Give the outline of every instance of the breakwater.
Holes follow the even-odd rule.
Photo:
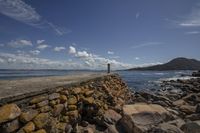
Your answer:
[[[41,78],[13,81],[6,81],[0,82],[2,89],[1,87],[0,100],[0,133],[192,133],[200,133],[200,79],[196,78],[184,80],[177,80],[163,81],[159,90],[148,92],[143,91],[132,93],[120,76],[115,74],[90,74],[88,75],[83,75],[64,77],[53,77]],[[7,89],[14,90],[7,95],[8,96],[2,95],[7,93]],[[21,87],[21,92],[19,91]]]
[[[86,129],[82,128],[90,123],[89,122],[94,124],[99,123],[103,131],[106,124],[103,116],[108,109],[111,108],[116,111],[120,112],[121,108],[129,99],[131,95],[126,84],[122,81],[118,75],[110,74],[112,75],[93,76],[93,78],[75,82],[71,83],[67,83],[56,87],[37,91],[30,93],[21,94],[18,96],[3,97],[1,100],[0,115],[1,133],[8,133],[12,132],[25,133],[32,132],[41,133],[76,132],[83,130],[90,130],[90,128]],[[78,125],[82,125],[82,127]]]

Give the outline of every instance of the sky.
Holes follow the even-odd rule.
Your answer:
[[[182,57],[193,58],[200,60],[200,0],[58,0],[0,0],[0,69],[90,69],[106,69],[106,64],[110,63],[112,69],[125,69],[129,68],[153,65],[163,63],[177,57]]]

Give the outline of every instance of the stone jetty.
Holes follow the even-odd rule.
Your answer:
[[[200,79],[197,78],[188,80],[164,81],[161,89],[151,93],[147,92],[131,92],[124,81],[116,74],[93,74],[95,75],[80,76],[78,80],[76,78],[69,80],[72,82],[65,82],[69,78],[63,77],[63,82],[52,77],[49,81],[44,78],[44,85],[41,80],[33,79],[38,82],[39,80],[40,88],[38,89],[34,82],[28,86],[26,81],[22,80],[18,82],[23,91],[17,95],[10,95],[7,97],[1,95],[0,118],[0,132],[3,133],[200,133]],[[31,93],[27,91],[27,87],[33,88]],[[19,88],[15,86],[13,90],[19,91]],[[10,87],[6,84],[6,80],[3,86]],[[55,85],[51,82],[55,81]],[[5,89],[1,92],[5,93]]]

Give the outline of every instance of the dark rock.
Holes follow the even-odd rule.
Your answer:
[[[194,122],[189,122],[185,124],[181,127],[181,130],[185,133],[200,133],[200,121],[192,121]]]
[[[151,131],[148,132],[157,133],[183,133],[180,129],[173,125],[167,123],[163,123],[161,124],[160,124],[157,126],[149,130]]]
[[[198,113],[200,113],[200,103],[198,104],[197,104],[195,112]]]
[[[3,130],[2,128],[3,132],[4,133],[10,133],[15,131],[20,128],[20,124],[18,120],[19,119],[16,119],[3,125]],[[1,130],[1,129],[0,128],[0,130]]]

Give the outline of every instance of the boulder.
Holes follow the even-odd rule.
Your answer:
[[[64,105],[62,104],[58,104],[57,106],[56,104],[52,112],[53,116],[57,116],[61,113],[64,108]]]
[[[68,108],[68,110],[72,111],[73,110],[77,110],[77,106],[75,105],[69,105]]]
[[[51,106],[45,105],[47,106],[42,107],[39,109],[41,113],[45,113],[51,111],[52,110]]]
[[[35,124],[32,122],[30,122],[26,124],[23,128],[23,130],[27,133],[29,133],[35,130]]]
[[[30,121],[37,115],[38,115],[39,112],[36,110],[31,110],[33,109],[29,110],[25,112],[23,112],[20,116],[20,121],[24,123],[26,123]]]
[[[185,133],[200,133],[200,121],[192,121],[194,122],[189,122],[185,124],[182,126],[181,125],[181,130]]]
[[[37,128],[40,129],[44,127],[46,125],[47,125],[49,118],[49,114],[47,113],[41,113],[37,115],[33,120],[34,123]]]
[[[111,109],[107,110],[103,116],[104,116],[104,119],[108,119],[112,121],[113,123],[117,123],[122,117],[120,114]]]
[[[156,133],[183,133],[180,129],[173,125],[167,123],[163,123],[151,129],[149,132]]]
[[[15,104],[7,104],[1,107],[0,108],[0,124],[4,122],[6,122],[14,119],[19,116],[20,116],[21,112],[20,108]]]
[[[48,99],[48,95],[41,95],[43,96],[38,96],[33,98],[30,102],[31,104],[35,104]]]
[[[180,99],[174,102],[173,103],[174,107],[175,106],[187,105],[189,104],[182,99]]]
[[[187,114],[191,114],[195,112],[195,106],[187,105],[181,105],[179,108],[179,110]]]
[[[172,125],[174,125],[179,128],[186,123],[185,122],[184,120],[179,118],[180,119],[176,119],[168,122],[166,122]]]
[[[191,120],[191,121],[200,120],[200,113],[196,113],[194,114],[188,115],[184,118]]]
[[[65,103],[67,100],[67,96],[63,95],[60,95],[60,101],[61,103]]]
[[[197,104],[195,112],[200,114],[200,103],[198,104]]]
[[[103,132],[106,133],[119,133],[115,126],[116,125],[111,125]]]
[[[48,133],[43,129],[39,129],[41,130],[38,130],[34,132],[31,133]]]
[[[170,115],[168,111],[166,109],[159,105],[155,104],[148,104],[142,103],[138,103],[136,104],[128,105],[124,105],[123,109],[123,113],[124,115],[120,121],[120,122],[126,131],[126,132],[130,133],[135,132],[140,133],[148,131],[152,125],[155,125],[160,123],[166,120],[170,119]]]
[[[19,119],[16,119],[3,125],[3,130],[2,128],[3,132],[4,133],[10,133],[15,131],[20,128],[20,124],[18,120]]]
[[[49,100],[53,100],[59,98],[60,96],[60,94],[58,93],[54,93],[49,95]]]
[[[75,96],[71,95],[70,95],[68,100],[67,101],[68,105],[73,105],[77,104],[77,98]]]
[[[42,101],[38,103],[37,102],[37,107],[40,107],[38,108],[45,106],[49,104],[49,101],[47,100],[43,101]]]
[[[87,97],[92,96],[92,94],[95,92],[92,90],[88,90],[90,91],[87,91],[83,94]]]
[[[81,88],[77,87],[78,88],[73,88],[72,90],[72,94],[76,95],[81,93]]]

